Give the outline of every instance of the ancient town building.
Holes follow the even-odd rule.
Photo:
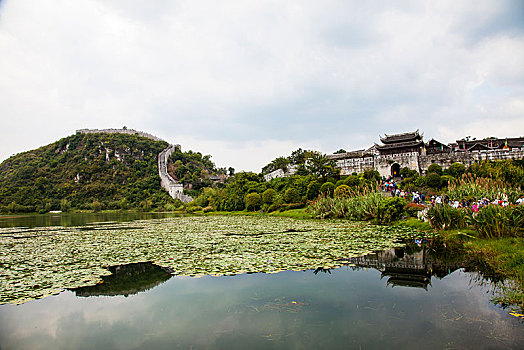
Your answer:
[[[434,139],[424,142],[422,133],[417,130],[413,132],[387,135],[380,137],[381,144],[376,143],[368,149],[328,155],[329,158],[336,161],[336,165],[341,171],[341,175],[350,175],[354,173],[361,173],[365,170],[371,168],[376,170],[384,177],[400,175],[400,170],[405,167],[423,174],[431,164],[436,163],[445,169],[457,161],[467,166],[483,160],[524,159],[524,137],[512,138],[488,138],[481,140],[466,138],[458,140],[454,143],[446,144]],[[265,175],[266,179],[291,175],[280,170],[279,174],[275,172]]]

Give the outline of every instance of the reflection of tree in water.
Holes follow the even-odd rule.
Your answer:
[[[76,295],[81,297],[98,296],[113,296],[122,295],[126,296],[135,294],[149,290],[166,281],[172,276],[169,269],[163,268],[149,262],[145,263],[137,263],[108,267],[112,274],[103,278],[103,282],[99,284],[92,286],[83,287],[72,289]]]
[[[438,259],[438,256],[432,254],[429,248],[425,246],[419,247],[415,245],[409,245],[405,248],[393,248],[364,256],[349,259],[349,263],[355,264],[359,268],[374,268],[381,272],[381,278],[387,277],[387,285],[422,288],[426,290],[431,283],[432,276],[442,278],[456,270],[465,266],[462,261],[448,261],[444,262]]]
[[[319,272],[331,274],[331,269],[326,269],[322,267],[320,267],[316,269],[313,272],[316,276]]]

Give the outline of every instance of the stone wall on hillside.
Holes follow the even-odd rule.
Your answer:
[[[111,134],[115,133],[132,135],[136,135],[142,137],[148,138],[157,141],[164,141],[164,140],[145,132],[139,131],[132,129],[80,129],[75,131],[78,134],[87,134],[102,133]]]
[[[181,147],[178,145],[171,145],[171,144],[159,154],[158,159],[158,166],[159,174],[161,181],[161,185],[169,194],[172,198],[181,200],[184,203],[192,202],[193,198],[183,193],[183,184],[175,181],[169,174],[167,170],[167,165],[169,157],[174,151],[176,147]]]
[[[443,169],[447,169],[452,163],[458,162],[468,166],[476,162],[479,162],[483,160],[495,160],[518,159],[524,159],[524,149],[513,149],[511,150],[492,150],[486,151],[460,152],[425,155],[419,156],[420,170],[424,173],[429,166],[434,163],[440,165]]]

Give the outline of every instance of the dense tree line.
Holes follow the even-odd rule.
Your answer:
[[[343,185],[350,189],[359,189],[373,186],[380,178],[378,172],[370,169],[361,174],[355,174],[348,176],[340,176],[340,170],[335,168],[335,163],[325,155],[315,151],[306,151],[299,149],[287,157],[279,157],[264,167],[262,173],[242,172],[236,174],[228,179],[223,188],[204,188],[194,202],[187,206],[190,211],[202,209],[225,211],[256,210],[271,211],[305,206],[308,202],[314,200],[322,193],[326,195],[333,195],[335,189]],[[297,171],[292,175],[284,177],[275,178],[269,181],[265,181],[263,175],[277,169],[288,170],[283,168],[284,165],[293,165]]]
[[[197,196],[202,188],[214,186],[211,177],[224,176],[228,173],[225,168],[216,168],[215,164],[211,161],[211,156],[207,155],[203,156],[200,152],[194,152],[190,150],[186,152],[181,151],[179,148],[175,148],[175,150],[169,158],[168,167],[168,171],[174,179],[183,183],[187,191],[187,193],[193,196]],[[230,168],[229,172],[232,174],[235,169]]]

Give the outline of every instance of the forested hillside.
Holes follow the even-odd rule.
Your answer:
[[[174,202],[161,187],[157,166],[157,155],[167,146],[166,142],[153,140],[135,135],[96,133],[98,134],[75,134],[43,147],[13,156],[0,164],[0,212],[46,212],[51,210],[89,209],[93,210],[134,208],[147,210],[155,208],[160,208]]]
[[[182,182],[190,194],[197,197],[200,192],[199,190],[206,187],[213,187],[217,181],[222,182],[226,177],[227,170],[224,168],[216,168],[215,164],[211,161],[211,155],[203,155],[199,152],[187,151],[183,152],[177,147],[169,159],[168,168],[169,174],[176,180]],[[230,175],[234,173],[234,168],[229,168]]]

